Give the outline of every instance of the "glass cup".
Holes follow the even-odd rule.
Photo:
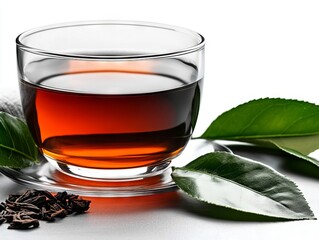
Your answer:
[[[69,175],[82,178],[120,181],[139,179],[160,174],[168,167],[171,161],[183,151],[193,132],[198,114],[204,70],[204,39],[200,34],[183,28],[156,23],[123,21],[100,21],[96,22],[78,22],[48,26],[24,32],[16,38],[20,93],[25,118],[38,147],[48,161],[58,170]]]

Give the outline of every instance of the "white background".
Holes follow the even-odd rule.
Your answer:
[[[133,0],[57,0],[53,1],[33,0],[24,1],[12,0],[6,1],[0,0],[0,89],[17,88],[15,45],[15,37],[22,32],[31,28],[59,22],[86,20],[132,20],[153,21],[182,26],[200,32],[206,39],[206,64],[205,85],[201,111],[197,128],[198,133],[203,131],[213,119],[224,111],[241,103],[255,98],[268,97],[277,97],[294,98],[319,103],[319,96],[317,92],[319,76],[319,1],[271,0],[264,1],[230,0],[217,1],[207,0]]]
[[[137,20],[159,22],[186,27],[201,33],[206,39],[206,69],[204,91],[197,132],[202,132],[215,117],[224,111],[241,103],[255,98],[268,97],[277,97],[292,98],[309,101],[319,104],[318,84],[319,76],[319,1],[271,0],[264,1],[252,0],[225,0],[221,1],[207,0],[89,0],[56,0],[52,1],[40,0],[0,0],[0,90],[17,89],[15,45],[15,37],[20,33],[31,28],[59,22],[87,20]],[[318,221],[310,221],[283,223],[262,223],[258,224],[212,220],[167,210],[131,215],[114,216],[113,220],[105,216],[105,220],[100,216],[91,220],[101,227],[98,233],[102,234],[108,231],[107,225],[119,226],[118,233],[130,239],[134,239],[134,233],[145,233],[146,238],[151,239],[150,235],[154,230],[154,239],[159,239],[162,231],[168,240],[170,236],[184,236],[183,239],[194,239],[192,233],[202,239],[209,235],[211,239],[238,239],[242,236],[246,239],[275,239],[275,236],[285,239],[289,239],[316,236]],[[318,180],[304,179],[298,176],[293,176],[309,200],[315,214],[319,215]],[[54,229],[50,225],[46,230],[45,226],[33,234],[41,233],[41,239],[49,239],[50,235],[43,233],[48,229]],[[97,231],[92,225],[89,231],[82,229],[83,239]],[[11,232],[0,226],[1,237]],[[53,224],[62,238],[64,233],[57,225]],[[126,227],[124,231],[120,229],[121,224]],[[164,228],[157,230],[155,224]],[[71,224],[76,220],[66,219]],[[33,235],[28,233],[31,240]],[[146,224],[144,229],[141,224]]]

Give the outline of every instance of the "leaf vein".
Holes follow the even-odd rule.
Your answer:
[[[10,153],[15,152],[29,159],[34,160],[32,157],[14,148],[12,148],[2,144],[0,144],[0,148],[1,147],[3,148],[11,151],[12,152]]]
[[[267,196],[261,192],[259,192],[256,190],[252,188],[246,186],[240,183],[234,181],[230,179],[228,179],[219,175],[218,175],[208,172],[197,170],[193,170],[193,171],[207,175],[212,175],[213,177],[220,178],[220,179],[231,183],[244,188],[255,193],[259,195],[261,195],[266,198],[269,199],[277,204],[281,205],[282,206],[290,212],[291,212],[295,214],[298,213],[288,208],[284,203],[280,202],[278,202],[274,199]],[[298,192],[298,195],[301,195],[301,193],[299,189],[297,188]],[[295,184],[292,184],[296,187],[297,187]]]
[[[284,134],[285,133],[292,127],[297,123],[302,120],[304,120],[308,118],[312,117],[316,115],[318,115],[317,111],[316,113],[309,114],[308,116],[301,116],[289,125],[285,128],[287,129],[284,129],[282,133]]]
[[[265,108],[253,117],[249,123],[240,131],[239,135],[242,135],[255,121],[258,117],[265,113],[268,109],[272,107],[272,105],[269,106]]]
[[[0,121],[5,130],[9,137],[11,141],[13,147],[15,147],[14,141],[12,136],[11,135],[11,134],[8,128],[7,127],[6,123],[5,122],[1,117],[0,120]]]

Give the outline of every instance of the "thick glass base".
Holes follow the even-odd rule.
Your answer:
[[[61,172],[70,176],[88,180],[99,181],[114,181],[114,182],[139,180],[145,178],[151,177],[162,174],[169,166],[171,162],[170,160],[163,161],[156,165],[142,167],[123,169],[96,169],[81,167],[76,166],[59,162],[52,158],[44,154],[44,156],[48,161],[54,167]]]

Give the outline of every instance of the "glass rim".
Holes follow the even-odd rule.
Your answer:
[[[200,34],[192,30],[186,28],[173,25],[166,24],[153,22],[142,21],[108,20],[102,21],[85,21],[69,22],[53,24],[31,29],[21,33],[16,38],[16,46],[20,49],[31,53],[48,56],[54,57],[65,58],[93,60],[124,60],[145,59],[156,58],[171,57],[180,55],[184,55],[190,53],[200,50],[205,47],[205,38]],[[150,27],[172,30],[178,32],[182,32],[194,37],[198,38],[198,43],[194,44],[194,45],[173,51],[165,51],[158,53],[133,54],[123,55],[96,55],[69,53],[64,53],[57,51],[52,51],[44,49],[32,47],[27,44],[23,44],[23,39],[40,32],[61,28],[73,27],[82,26],[87,26],[90,25],[126,25]]]

